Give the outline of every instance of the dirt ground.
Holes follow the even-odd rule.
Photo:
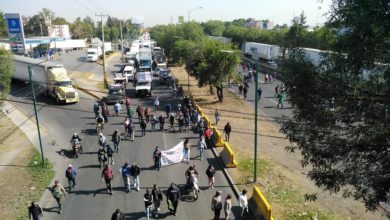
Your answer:
[[[319,219],[388,219],[380,213],[376,213],[366,212],[362,203],[351,199],[345,199],[339,194],[330,194],[318,188],[306,177],[307,169],[301,167],[300,162],[301,156],[299,152],[294,153],[290,153],[285,150],[285,147],[291,144],[284,135],[279,132],[278,125],[273,123],[269,117],[262,112],[259,112],[260,117],[258,121],[258,158],[260,158],[260,176],[256,183],[263,192],[271,205],[273,209],[273,216],[277,219],[311,219],[316,217]],[[212,123],[215,123],[214,111],[218,108],[222,118],[216,127],[221,131],[226,123],[230,122],[232,129],[230,145],[235,153],[236,158],[238,162],[242,167],[234,169],[229,169],[229,172],[239,189],[245,188],[252,189],[253,183],[253,174],[244,169],[243,166],[253,163],[254,123],[254,111],[252,107],[227,89],[224,89],[224,103],[217,102],[216,95],[210,95],[209,87],[198,88],[196,79],[191,78],[190,83],[190,92],[197,103],[209,117]],[[187,90],[187,74],[184,68],[180,67],[171,67],[172,73],[179,81],[179,85],[182,85],[185,91]],[[308,194],[315,193],[319,194],[317,200],[313,202],[305,201],[303,195]]]

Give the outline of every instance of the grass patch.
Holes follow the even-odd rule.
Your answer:
[[[238,167],[239,172],[243,175],[243,178],[239,178],[242,182],[238,184],[244,184],[253,181],[254,169],[254,161],[253,159],[245,158],[241,158],[238,162],[239,166]],[[272,165],[267,161],[262,159],[258,159],[256,167],[257,168],[256,173],[258,178],[262,178],[265,176],[265,172],[268,172],[271,168]]]
[[[24,167],[29,175],[25,177],[28,182],[28,187],[21,189],[18,199],[14,207],[14,213],[15,219],[26,219],[27,208],[32,201],[39,201],[42,194],[54,176],[53,166],[46,158],[45,163],[43,167],[40,153],[34,148],[30,152],[28,159],[28,166]]]

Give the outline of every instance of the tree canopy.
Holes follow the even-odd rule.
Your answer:
[[[390,6],[387,1],[335,0],[332,5],[331,18],[328,23],[328,28],[337,30],[338,36],[329,36],[326,30],[320,37],[331,42],[331,52],[325,53],[323,61],[317,66],[306,60],[302,50],[292,50],[284,64],[283,72],[291,103],[296,106],[292,118],[285,118],[281,129],[294,144],[286,149],[292,151],[299,149],[303,156],[302,165],[311,167],[308,177],[314,181],[316,185],[332,192],[342,191],[344,196],[362,200],[368,210],[375,210],[383,203],[389,203],[390,171],[390,117],[389,113],[390,101],[390,13]],[[295,34],[302,33],[297,23]],[[302,42],[296,41],[291,45],[297,44],[301,46]]]
[[[0,104],[8,94],[10,89],[11,79],[13,72],[13,57],[11,52],[6,50],[5,49],[0,47],[0,58],[1,56],[0,63]]]

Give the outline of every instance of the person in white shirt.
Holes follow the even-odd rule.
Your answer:
[[[156,98],[154,101],[154,112],[158,111],[159,109],[159,101],[157,97]]]
[[[241,216],[245,215],[243,214],[247,212],[248,212],[248,201],[247,197],[246,193],[247,195],[247,190],[245,189],[244,188],[239,196],[239,204],[242,209]]]

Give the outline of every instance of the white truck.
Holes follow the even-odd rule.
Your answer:
[[[79,96],[77,92],[73,87],[70,78],[68,77],[66,69],[61,65],[52,61],[48,61],[44,62],[31,58],[20,56],[14,55],[14,59],[15,71],[12,77],[13,79],[30,82],[29,75],[28,66],[31,66],[32,74],[32,81],[38,85],[39,87],[43,87],[45,90],[45,94],[49,95],[54,98],[58,104],[63,103],[74,103],[79,101]]]
[[[79,50],[86,47],[86,41],[83,39],[68,39],[64,41],[60,41],[52,42],[50,44],[50,48],[52,48],[61,49],[65,51],[74,50]]]
[[[276,45],[272,45],[259,43],[253,42],[245,42],[244,46],[243,47],[243,53],[251,56],[252,59],[257,60],[265,60],[269,61],[277,59],[279,55],[280,51],[280,47]]]
[[[151,97],[152,93],[151,91],[152,89],[152,83],[153,77],[151,72],[137,72],[135,76],[135,82],[134,80],[135,86],[135,93],[136,97],[140,96],[142,95]]]
[[[139,53],[139,66],[146,67],[152,67],[152,52],[151,48],[140,48]]]
[[[96,62],[99,58],[100,55],[102,55],[102,51],[100,47],[95,47],[93,48],[88,48],[87,53],[87,61],[92,62]]]
[[[298,48],[302,50],[305,56],[305,58],[316,66],[319,66],[323,58],[321,53],[325,53],[325,51],[322,51],[318,49],[308,48]]]

